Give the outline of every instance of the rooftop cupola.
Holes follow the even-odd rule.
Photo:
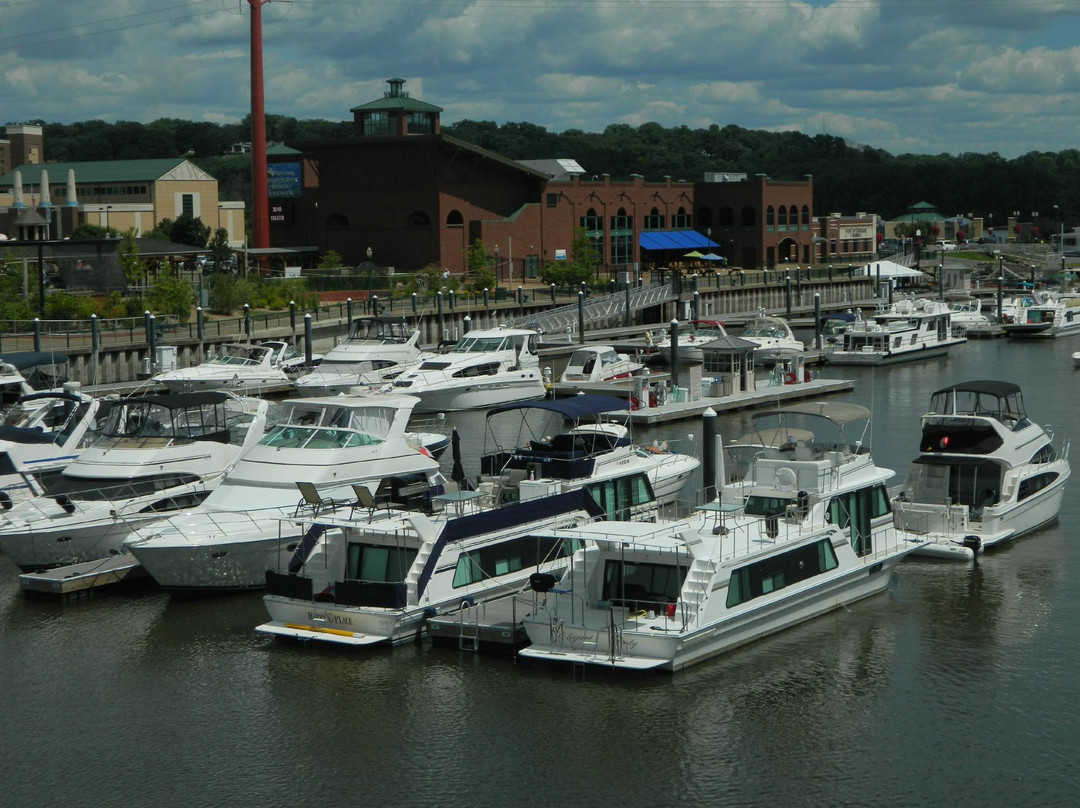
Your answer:
[[[440,133],[440,114],[443,108],[411,98],[403,87],[405,79],[393,78],[386,81],[389,87],[380,99],[352,108],[354,119],[354,133],[356,137],[436,134]]]

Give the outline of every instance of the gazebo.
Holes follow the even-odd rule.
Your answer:
[[[727,335],[711,341],[700,346],[703,356],[703,372],[714,377],[712,395],[728,395],[741,392],[752,392],[756,390],[754,354],[757,344],[739,337]]]

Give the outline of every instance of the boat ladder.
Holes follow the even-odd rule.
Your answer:
[[[471,600],[462,600],[458,612],[458,644],[459,650],[477,652],[479,648],[479,633],[480,609],[483,604],[475,604]]]

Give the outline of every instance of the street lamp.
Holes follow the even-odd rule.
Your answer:
[[[496,281],[496,286],[500,285],[499,284],[499,245],[495,244],[493,248],[494,256],[495,269]]]

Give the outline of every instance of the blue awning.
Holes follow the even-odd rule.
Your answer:
[[[707,248],[720,248],[720,245],[695,230],[642,231],[639,235],[639,245],[641,249],[652,250],[677,250]]]

